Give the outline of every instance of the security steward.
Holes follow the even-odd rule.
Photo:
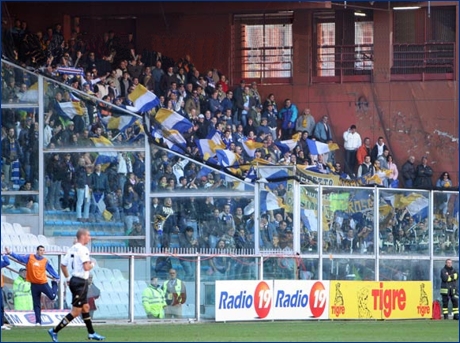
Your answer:
[[[151,284],[143,291],[142,296],[142,303],[147,316],[150,319],[162,319],[165,317],[165,313],[164,309],[167,305],[166,303],[165,294],[161,286],[158,282],[158,277],[151,277]]]
[[[459,319],[458,298],[457,285],[458,275],[457,271],[453,268],[451,259],[447,259],[444,267],[441,271],[441,288],[440,293],[442,297],[442,310],[444,319],[448,319],[448,310],[449,298],[452,302],[452,312],[454,321]]]
[[[31,289],[31,283],[26,280],[26,268],[21,268],[19,271],[19,275],[14,281],[13,286],[14,302],[14,306],[15,310],[24,310],[31,311],[33,308],[33,303]]]

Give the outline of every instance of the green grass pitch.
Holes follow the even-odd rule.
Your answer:
[[[403,320],[401,321],[295,321],[261,322],[195,323],[161,323],[117,325],[94,323],[95,330],[100,334],[106,336],[106,342],[205,342],[258,342],[262,341],[279,342],[291,342],[295,341],[312,342],[438,342],[459,342],[459,322],[452,320]],[[2,331],[2,342],[52,342],[45,327],[23,327],[16,327],[9,331]],[[67,327],[58,334],[59,342],[81,342],[87,339],[86,327]]]

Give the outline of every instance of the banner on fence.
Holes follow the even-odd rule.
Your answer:
[[[432,288],[432,283],[429,281],[406,281],[402,282],[390,281],[386,282],[346,281],[330,281],[330,292],[329,319],[410,319],[431,318]]]
[[[5,310],[5,316],[9,324],[16,326],[35,326],[35,315],[33,311],[17,311]],[[69,310],[41,310],[41,318],[42,326],[56,326],[69,312]],[[81,326],[85,325],[81,317],[76,317],[68,324],[71,326]]]
[[[328,319],[329,293],[329,281],[324,282],[320,281],[292,280],[267,280],[265,281],[216,281],[215,302],[215,313],[216,321],[272,320],[284,319],[295,320],[322,319]]]

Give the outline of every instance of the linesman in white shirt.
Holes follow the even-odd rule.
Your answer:
[[[106,338],[98,334],[94,331],[92,324],[89,305],[87,299],[89,271],[95,267],[90,258],[89,249],[85,246],[90,242],[91,238],[89,230],[81,228],[76,232],[77,241],[68,251],[61,263],[61,269],[67,280],[68,285],[72,294],[72,311],[66,315],[57,326],[48,330],[48,332],[54,342],[58,342],[57,333],[68,325],[73,319],[81,314],[87,328],[89,340],[103,340]]]

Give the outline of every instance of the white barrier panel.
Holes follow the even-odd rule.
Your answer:
[[[35,315],[33,311],[15,311],[5,310],[5,316],[10,324],[16,326],[35,326]],[[56,326],[69,312],[69,310],[41,310],[41,318],[42,326]],[[70,322],[69,326],[85,326],[84,322],[80,316],[75,318]]]
[[[328,309],[329,299],[329,281],[285,280],[266,280],[264,281],[216,281],[215,288],[215,321],[222,321],[268,320],[284,319],[293,320],[316,319],[329,319],[329,313]]]
[[[329,281],[291,280],[274,280],[273,303],[270,311],[273,319],[305,320],[306,319],[329,319],[329,313],[328,308],[329,300]]]
[[[270,309],[272,302],[272,297],[273,281],[231,281],[216,281],[215,286],[215,321],[226,321],[268,319],[272,319],[270,315]]]

